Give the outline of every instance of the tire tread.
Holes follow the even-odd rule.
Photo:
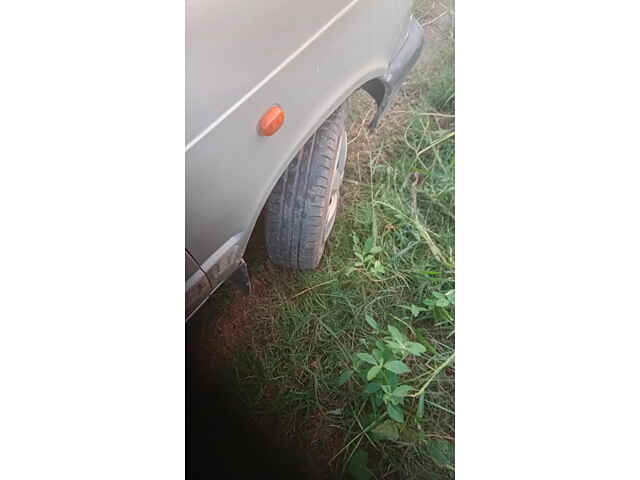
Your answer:
[[[315,269],[320,261],[324,249],[323,232],[330,197],[331,178],[334,160],[348,112],[348,103],[345,103],[324,122],[296,155],[275,186],[267,202],[265,227],[267,251],[273,263],[301,270]]]

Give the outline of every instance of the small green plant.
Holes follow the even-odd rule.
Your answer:
[[[387,325],[388,334],[381,339],[376,339],[370,352],[360,352],[355,354],[353,369],[344,372],[338,382],[343,384],[355,373],[364,385],[363,392],[373,408],[374,416],[378,417],[383,409],[390,418],[399,423],[405,423],[406,412],[404,407],[405,399],[416,389],[410,385],[403,383],[402,376],[411,372],[411,368],[407,364],[408,358],[421,356],[427,350],[423,344],[409,340],[399,329],[392,325]],[[364,318],[378,335],[384,332],[375,320],[369,314]]]
[[[387,272],[379,257],[380,253],[384,250],[380,246],[376,246],[373,237],[369,237],[362,246],[358,236],[354,233],[352,234],[354,254],[358,260],[347,270],[347,274],[350,274],[358,269],[374,279],[379,279]]]
[[[436,292],[438,291],[433,292],[432,297],[428,299],[423,300],[423,304],[428,307],[437,307],[445,309],[451,306],[455,305],[455,290],[450,290],[446,293]]]
[[[455,290],[451,289],[445,293],[434,291],[431,297],[423,300],[423,306],[419,306],[414,304],[406,305],[400,307],[410,311],[413,318],[418,318],[423,312],[429,314],[439,322],[434,325],[438,326],[447,325],[454,327],[453,309],[455,305]]]
[[[447,326],[452,328],[448,335],[448,337],[454,334],[455,321],[452,315],[455,304],[455,290],[450,290],[445,293],[437,292],[433,292],[432,298],[423,300],[423,304],[432,311],[433,316],[436,320],[435,326]]]

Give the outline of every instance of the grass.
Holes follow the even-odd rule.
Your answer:
[[[357,155],[351,160],[346,173],[345,201],[320,270],[294,274],[273,289],[272,309],[256,327],[252,343],[236,358],[236,374],[248,408],[255,412],[283,417],[285,429],[295,436],[311,418],[339,440],[330,462],[335,472],[350,472],[363,478],[404,478],[452,478],[454,426],[454,176],[455,158],[453,116],[452,71],[443,68],[440,75],[425,80],[410,110],[404,110],[382,137],[360,133],[365,144],[356,145]],[[426,353],[406,360],[411,370],[404,380],[414,394],[424,392],[422,408],[417,395],[404,398],[405,422],[387,422],[362,393],[367,382],[355,375],[340,386],[339,377],[354,366],[354,353],[371,351],[375,341],[383,336],[365,321],[368,314],[384,330],[394,325],[412,341],[426,346]],[[356,139],[365,111],[356,112],[350,136]]]
[[[364,127],[373,113],[373,103],[363,94],[356,94],[350,130],[349,160],[343,187],[343,204],[319,270],[311,272],[288,272],[280,269],[272,276],[268,302],[252,306],[251,339],[238,349],[232,358],[239,393],[246,408],[256,415],[278,419],[279,429],[308,448],[310,457],[321,457],[321,467],[349,478],[447,479],[454,477],[454,445],[455,285],[454,281],[455,159],[455,106],[453,52],[449,44],[427,67],[417,67],[378,132],[369,133]],[[410,372],[396,376],[383,369],[385,381],[405,385],[408,394],[400,402],[404,421],[393,420],[373,396],[363,393],[368,383],[362,361],[354,354],[375,352],[377,342],[389,336],[389,326],[394,327],[409,341],[424,346],[424,354],[401,356]],[[423,0],[421,18],[427,22],[438,15],[431,3]]]

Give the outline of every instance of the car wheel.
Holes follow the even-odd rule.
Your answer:
[[[350,105],[346,102],[327,119],[307,142],[293,160],[277,183],[267,202],[265,224],[267,251],[273,263],[291,268],[303,270],[313,269],[317,267],[322,256],[326,242],[332,230],[336,217],[347,154],[347,141],[345,124]]]

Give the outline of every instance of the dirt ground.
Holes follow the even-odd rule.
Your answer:
[[[248,296],[228,286],[222,286],[187,325],[187,368],[188,382],[201,386],[206,384],[233,385],[234,381],[230,376],[228,367],[236,355],[251,342],[269,340],[256,338],[256,322],[268,320],[268,312],[274,300],[272,294],[274,285],[286,285],[292,274],[272,265],[267,258],[263,240],[263,224],[259,221],[245,255],[254,291]],[[379,131],[371,135],[362,131],[368,116],[373,114],[373,101],[368,105],[354,107],[354,117],[361,117],[358,122],[351,125],[349,151],[348,162],[355,162],[362,150],[370,147],[375,135],[385,135],[394,130],[394,126],[402,122],[406,108],[405,103],[410,95],[411,82],[415,82],[436,63],[439,53],[453,43],[450,35],[453,19],[448,5],[435,0],[425,0],[415,16],[425,28],[425,46],[414,72],[407,81],[409,93],[400,94],[384,119]],[[328,461],[343,445],[343,439],[327,425],[323,415],[319,414],[306,419],[304,425],[298,425],[295,437],[290,437],[290,422],[268,415],[259,415],[250,420],[264,432],[270,432],[270,439],[281,444],[285,450],[295,449],[304,463],[303,469],[307,478],[333,478],[336,472],[326,472]],[[350,201],[350,196],[346,194],[343,201]]]

